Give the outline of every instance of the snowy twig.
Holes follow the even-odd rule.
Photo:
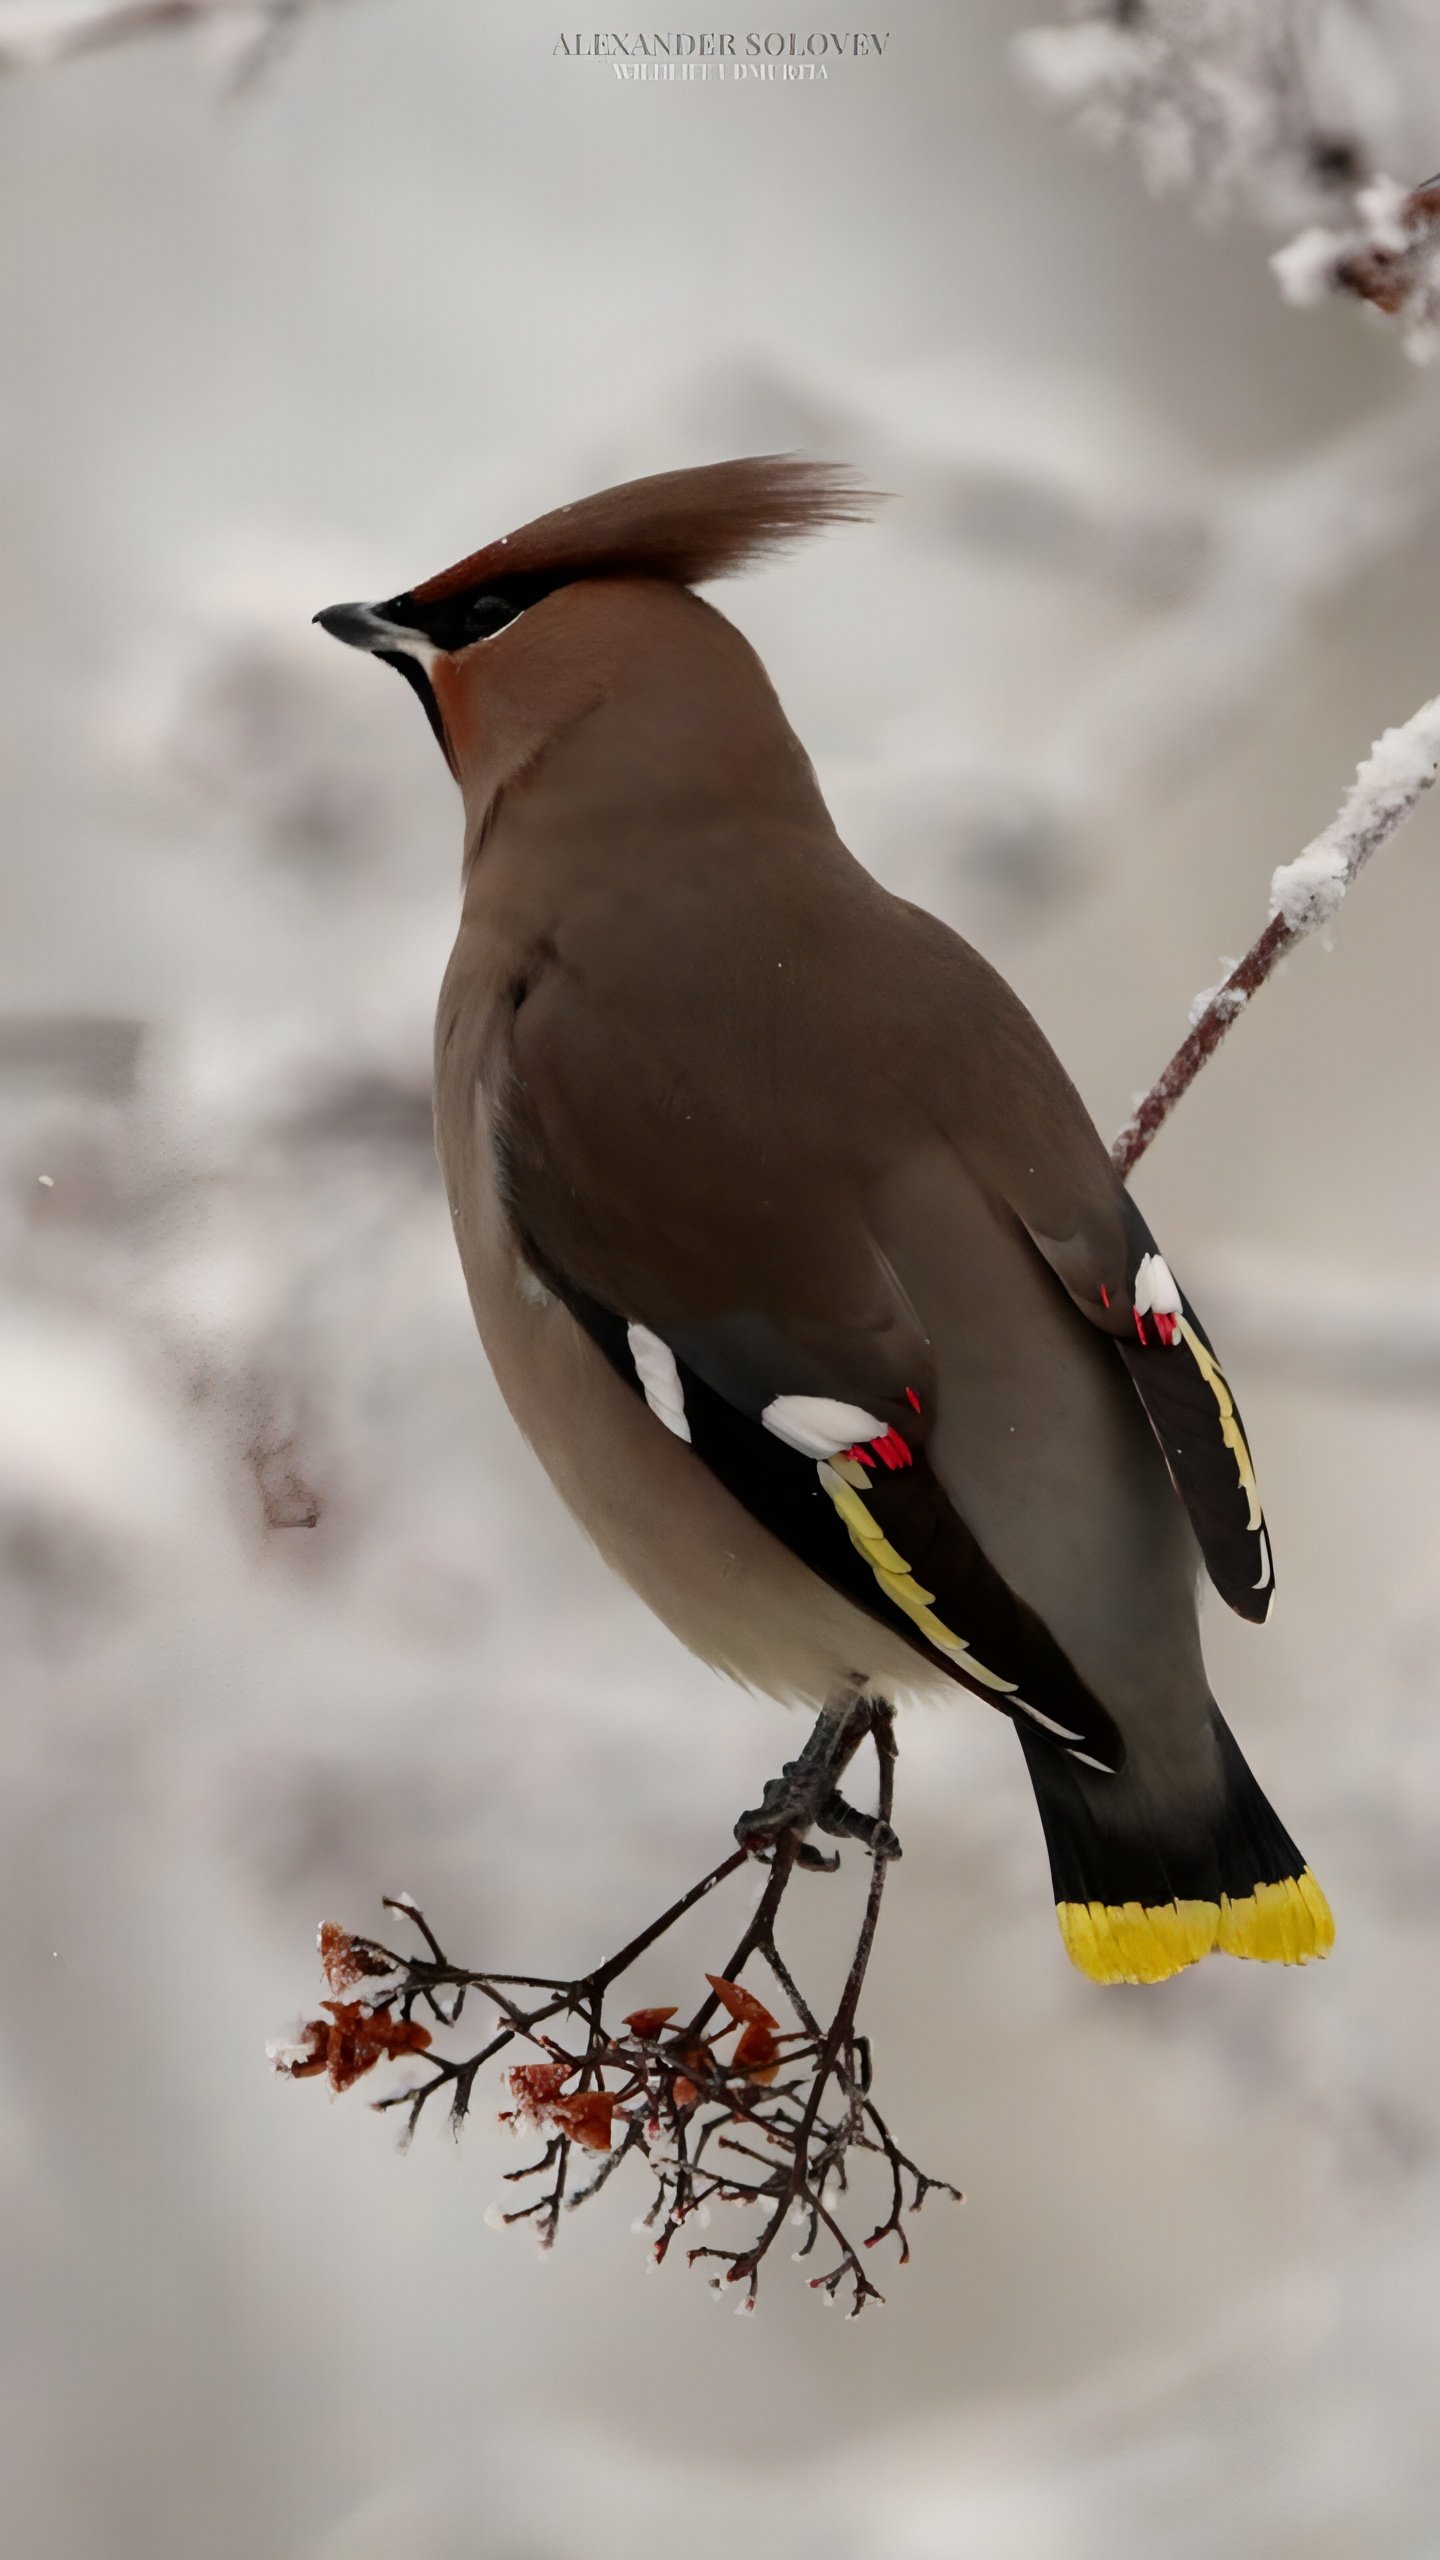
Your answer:
[[[1103,146],[1131,144],[1152,190],[1191,192],[1206,215],[1240,205],[1265,220],[1295,220],[1325,209],[1370,174],[1374,150],[1360,113],[1386,114],[1392,91],[1403,88],[1408,55],[1418,51],[1402,27],[1386,25],[1351,31],[1369,55],[1370,82],[1338,79],[1315,0],[1144,0],[1092,0],[1061,23],[1027,30],[1015,40],[1016,64],[1035,96]],[[1325,13],[1333,23],[1352,15],[1345,0],[1329,0]]]
[[[1357,195],[1355,224],[1339,230],[1322,224],[1307,228],[1272,257],[1271,263],[1286,299],[1299,306],[1313,305],[1330,292],[1351,294],[1400,321],[1406,350],[1416,361],[1429,361],[1440,347],[1440,178],[1432,178],[1408,192],[1382,177]]]
[[[1255,993],[1298,940],[1330,920],[1360,869],[1407,817],[1440,771],[1440,696],[1424,704],[1406,723],[1384,732],[1362,764],[1336,818],[1295,861],[1276,870],[1271,883],[1270,919],[1262,933],[1218,988],[1197,999],[1190,1033],[1113,1143],[1112,1156],[1121,1175],[1128,1176],[1198,1072]]]
[[[1440,181],[1427,181],[1408,192],[1379,172],[1432,149],[1440,99],[1431,13],[1396,0],[1108,0],[1076,0],[1065,23],[1027,30],[1016,39],[1017,64],[1035,95],[1101,144],[1129,143],[1152,189],[1189,192],[1203,217],[1238,206],[1272,229],[1305,225],[1271,261],[1285,298],[1305,305],[1345,291],[1400,319],[1408,353],[1424,361],[1440,346]]]

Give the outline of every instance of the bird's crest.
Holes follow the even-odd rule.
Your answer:
[[[786,454],[739,458],[629,481],[560,507],[479,550],[410,591],[409,601],[424,606],[456,597],[482,586],[509,589],[518,584],[540,589],[585,577],[634,576],[665,579],[689,586],[736,572],[825,526],[866,520],[880,501],[844,467]]]

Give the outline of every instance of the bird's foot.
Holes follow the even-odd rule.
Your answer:
[[[877,1702],[864,1698],[849,1702],[844,1709],[822,1711],[800,1758],[785,1764],[780,1775],[765,1785],[760,1806],[741,1815],[734,1828],[740,1845],[760,1855],[787,1833],[802,1833],[813,1827],[833,1837],[857,1839],[875,1858],[889,1860],[901,1855],[900,1844],[888,1821],[856,1810],[840,1793],[836,1782],[863,1738],[877,1730]],[[832,1871],[839,1862],[802,1840],[797,1851],[798,1864]]]
[[[816,1815],[817,1827],[831,1836],[858,1840],[876,1859],[893,1860],[903,1855],[900,1842],[892,1826],[877,1815],[866,1814],[854,1807],[835,1790]]]

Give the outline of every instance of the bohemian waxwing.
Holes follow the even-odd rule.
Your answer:
[[[1243,1428],[1216,1355],[1041,1030],[987,962],[932,916],[883,891],[839,842],[810,765],[751,646],[694,588],[869,506],[840,470],[766,456],[649,477],[558,509],[381,605],[340,605],[316,617],[328,631],[391,662],[417,691],[465,800],[463,911],[436,1023],[436,1140],[477,1325],[508,1405],[560,1492],[607,1558],[693,1651],[752,1687],[821,1711],[814,1744],[748,1823],[754,1838],[800,1812],[842,1828],[839,1798],[795,1793],[867,1699],[960,1686],[1012,1718],[1040,1807],[1065,1947],[1096,1980],[1159,1980],[1212,1951],[1296,1963],[1327,1952],[1334,1931],[1324,1896],[1259,1788],[1209,1693],[1197,1632],[1198,1564],[1241,1616],[1263,1620],[1273,1591],[1270,1550]]]

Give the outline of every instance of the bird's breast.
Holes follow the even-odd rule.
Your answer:
[[[862,1677],[885,1681],[892,1695],[936,1685],[911,1649],[817,1577],[759,1524],[625,1382],[528,1262],[507,1194],[505,1128],[514,1070],[510,1032],[514,1016],[506,969],[492,965],[456,985],[452,967],[436,1019],[436,1130],[453,1226],[477,1327],[506,1406],[562,1498],[608,1562],[691,1651],[758,1691],[817,1707]]]

